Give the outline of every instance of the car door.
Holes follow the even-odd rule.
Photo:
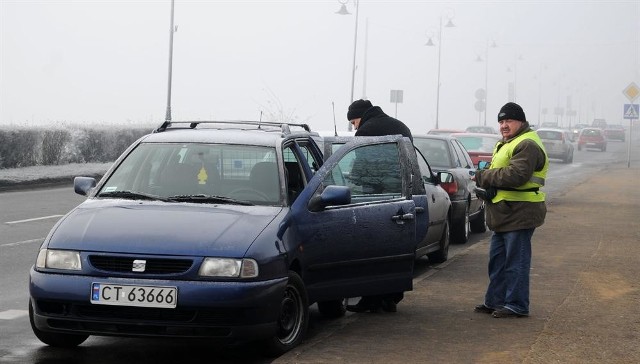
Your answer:
[[[427,247],[430,245],[439,243],[447,217],[450,204],[449,200],[449,196],[435,181],[436,176],[434,175],[424,157],[417,149],[416,149],[418,166],[422,180],[420,184],[422,192],[416,193],[416,186],[414,186],[413,198],[417,206],[421,206],[422,195],[424,198],[424,203],[428,210],[424,221],[426,233],[423,239],[418,241],[418,250],[423,247]],[[421,231],[420,226],[422,222],[418,219],[417,224],[417,232]],[[418,240],[420,235],[418,232]]]
[[[386,137],[362,137],[346,144],[332,155],[314,176],[292,206],[287,223],[294,227],[299,238],[299,252],[301,256],[303,276],[311,301],[326,300],[412,290],[414,253],[416,245],[415,204],[410,197],[409,185],[410,171],[400,161],[404,156],[400,144],[402,136]],[[317,199],[329,186],[338,186],[344,191],[349,191],[351,197],[343,204],[327,206],[321,209],[311,209],[309,203],[313,198]]]

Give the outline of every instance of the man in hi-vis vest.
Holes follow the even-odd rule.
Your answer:
[[[489,314],[496,318],[509,317],[525,317],[529,315],[529,286],[531,259],[531,239],[535,229],[543,224],[546,215],[545,194],[540,190],[544,185],[549,163],[543,144],[535,131],[530,128],[522,108],[517,104],[510,102],[502,107],[498,115],[499,128],[503,138],[494,148],[492,160],[488,169],[478,170],[474,176],[477,186],[486,190],[486,221],[488,228],[494,232],[491,240],[488,270],[490,280],[483,303],[475,307],[474,311]]]

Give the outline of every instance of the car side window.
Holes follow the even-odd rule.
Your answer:
[[[387,143],[385,144],[365,145],[352,150],[345,155],[327,175],[324,185],[330,184],[347,186],[352,190],[352,202],[383,200],[401,197],[403,193],[402,188],[402,174],[397,143]]]
[[[465,150],[458,140],[452,140],[455,152],[457,156],[458,160],[458,166],[464,168],[470,168],[474,165],[473,164],[467,153],[464,152]]]
[[[416,147],[417,160],[418,162],[418,167],[420,171],[423,183],[435,184],[433,179],[432,172],[429,166],[424,157]]]

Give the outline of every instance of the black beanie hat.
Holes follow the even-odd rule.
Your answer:
[[[525,114],[521,106],[513,102],[509,102],[502,107],[498,115],[498,121],[512,119],[510,120],[515,120],[524,122],[528,122],[526,120]]]
[[[366,111],[372,107],[372,103],[368,100],[359,99],[355,101],[349,106],[347,116],[347,120],[352,120],[357,118],[361,118]]]

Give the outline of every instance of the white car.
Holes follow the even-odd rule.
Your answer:
[[[536,130],[537,133],[544,145],[546,151],[549,158],[560,159],[565,163],[572,163],[573,161],[574,147],[571,141],[570,131],[564,129],[554,128],[541,128]]]

